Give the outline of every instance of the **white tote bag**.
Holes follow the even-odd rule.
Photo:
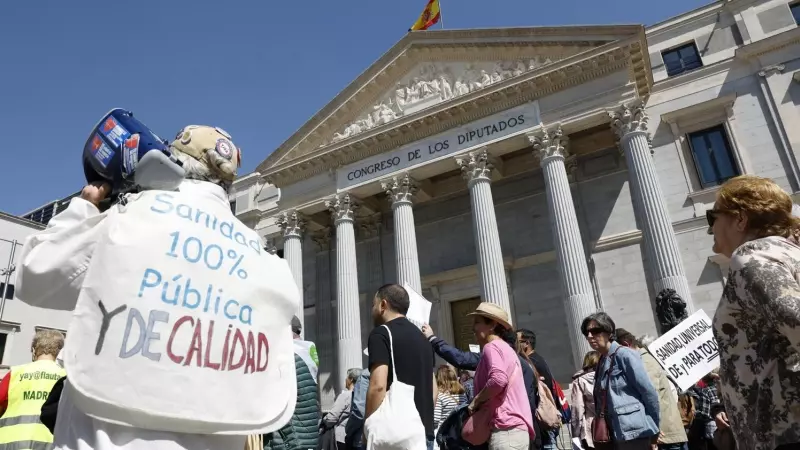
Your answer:
[[[387,325],[382,325],[388,331],[393,375],[393,382],[383,401],[376,411],[365,421],[364,428],[367,441],[367,450],[426,450],[427,446],[426,433],[414,401],[414,395],[415,387],[398,381],[395,367],[392,334]]]

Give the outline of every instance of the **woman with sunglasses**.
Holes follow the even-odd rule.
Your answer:
[[[771,450],[800,448],[800,410],[797,406],[800,395],[800,286],[800,246],[797,239],[800,222],[792,213],[792,201],[789,195],[771,180],[753,176],[740,176],[727,181],[718,191],[714,208],[707,212],[710,233],[714,236],[713,251],[730,258],[730,270],[713,322],[713,329],[720,353],[719,390],[724,410],[715,414],[718,428],[733,430],[739,449]]]
[[[613,448],[617,450],[649,450],[656,444],[659,434],[660,412],[657,392],[650,381],[639,353],[616,342],[614,335],[616,329],[614,321],[606,313],[598,312],[585,318],[581,325],[581,330],[592,349],[600,353],[600,360],[596,369],[594,385],[595,422],[604,421],[611,442],[605,445],[597,434],[592,436],[595,448]],[[595,423],[592,427],[594,432],[599,424]]]

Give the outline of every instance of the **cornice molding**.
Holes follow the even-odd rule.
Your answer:
[[[725,8],[725,4],[727,0],[717,1],[717,2],[702,6],[698,8],[670,18],[661,22],[652,25],[646,28],[647,37],[654,37],[666,33],[672,32],[681,27],[692,25],[696,27],[698,26],[697,22],[712,20],[716,18],[717,14]]]
[[[795,44],[800,43],[800,26],[786,31],[782,32],[764,39],[756,41],[744,46],[737,48],[735,52],[735,57],[744,59],[755,58],[760,56],[789,46]]]
[[[652,85],[652,76],[649,70],[649,57],[642,44],[644,33],[640,27],[640,35],[623,42],[615,42],[574,57],[563,60],[444,103],[361,133],[356,136],[319,149],[308,154],[266,170],[262,167],[269,163],[269,159],[258,168],[271,183],[279,187],[285,186],[321,173],[401,146],[523,104],[606,75],[629,68],[639,98],[648,98]]]

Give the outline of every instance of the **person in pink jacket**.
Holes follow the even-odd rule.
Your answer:
[[[507,312],[495,304],[484,302],[470,315],[474,317],[473,330],[483,353],[475,373],[474,384],[477,394],[468,407],[470,414],[481,408],[490,408],[495,411],[491,426],[492,431],[488,442],[489,450],[529,450],[530,441],[535,437],[531,409],[523,377],[520,361],[514,349],[508,342],[515,342],[516,336],[509,321]]]

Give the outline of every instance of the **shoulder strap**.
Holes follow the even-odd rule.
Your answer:
[[[397,380],[396,367],[394,358],[393,343],[392,335],[391,331],[388,326],[384,324],[384,325],[381,326],[384,327],[387,331],[389,337],[390,347],[390,354],[392,367],[393,379],[395,381],[399,381]]]

